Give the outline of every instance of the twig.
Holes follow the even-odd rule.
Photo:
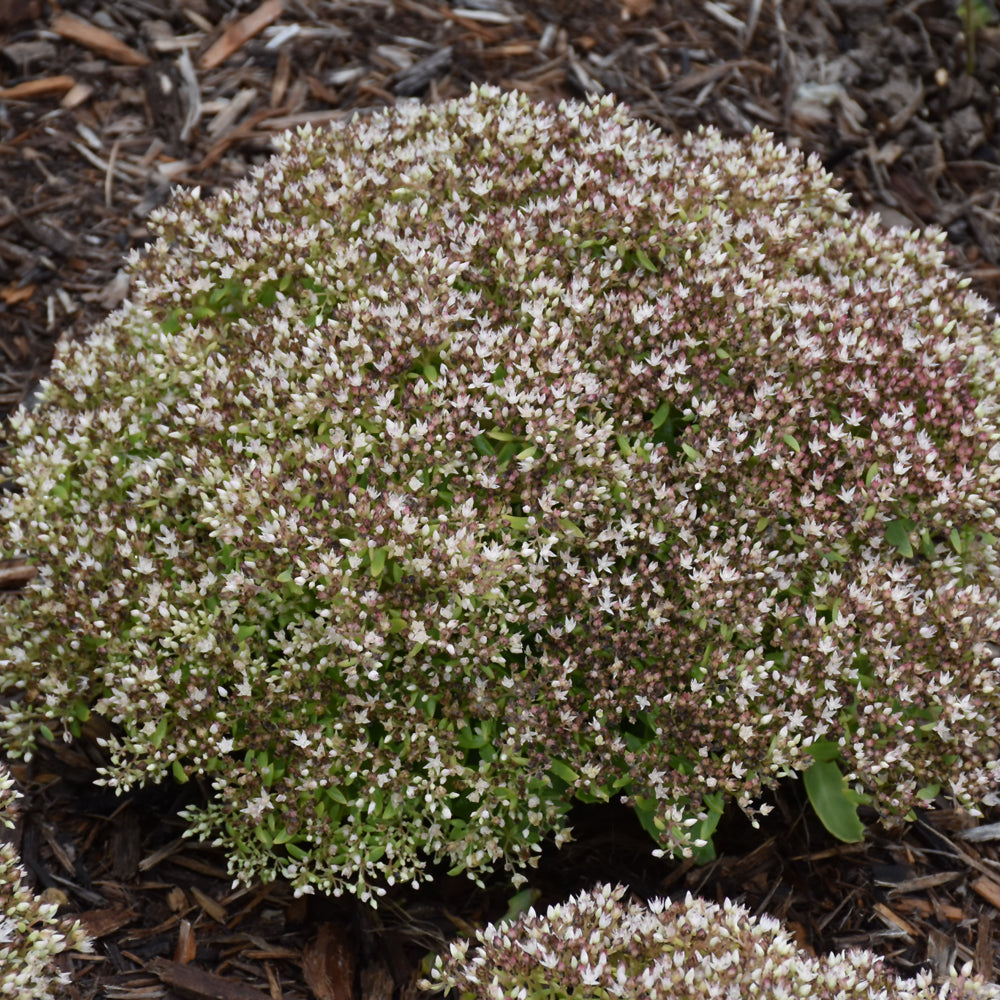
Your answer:
[[[266,0],[261,6],[229,27],[217,41],[204,53],[199,62],[199,67],[204,70],[215,68],[241,48],[244,44],[283,14],[283,0]]]
[[[119,138],[114,141],[108,160],[108,165],[105,172],[104,185],[104,197],[105,205],[110,208],[112,204],[112,194],[115,165],[122,140]]]

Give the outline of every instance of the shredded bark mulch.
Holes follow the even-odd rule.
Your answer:
[[[54,3],[0,0],[0,414],[28,402],[60,338],[84,337],[129,291],[122,256],[149,240],[145,220],[175,185],[225,186],[270,154],[275,133],[301,124],[330,122],[404,98],[434,100],[464,94],[472,82],[490,82],[553,99],[611,92],[670,134],[712,123],[732,135],[760,126],[821,157],[865,211],[878,212],[886,225],[943,227],[956,266],[991,302],[1000,303],[1000,27],[988,0],[972,4],[981,22],[973,33],[947,0],[549,0],[345,0],[198,0]],[[294,898],[283,884],[234,888],[219,851],[183,839],[178,810],[205,792],[196,785],[154,788],[119,800],[90,783],[100,754],[85,744],[56,747],[12,771],[29,793],[16,839],[38,890],[84,920],[99,944],[93,957],[67,959],[70,998],[250,1000],[401,1000],[414,996],[421,963],[449,937],[503,916],[513,890],[500,878],[483,890],[459,877],[395,895],[376,912],[346,899]],[[545,855],[529,883],[540,907],[601,881],[624,881],[640,897],[695,891],[780,916],[816,952],[862,945],[882,953],[904,975],[929,967],[938,977],[965,965],[995,981],[1000,977],[995,928],[1000,901],[1000,811],[977,820],[941,806],[894,832],[873,826],[861,845],[841,845],[820,828],[793,782],[778,792],[774,817],[757,830],[728,813],[718,838],[720,858],[705,868],[651,859],[649,840],[625,808],[580,807],[574,817],[577,842]],[[0,588],[20,585],[15,567],[0,568]]]

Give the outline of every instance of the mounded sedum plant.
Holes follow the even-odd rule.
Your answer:
[[[2,733],[10,752],[29,754],[39,739],[72,738],[96,715],[111,725],[105,781],[117,787],[204,774],[216,795],[190,817],[193,832],[226,844],[239,877],[285,875],[299,891],[352,889],[368,899],[396,881],[420,881],[435,862],[476,875],[494,862],[529,863],[547,835],[563,840],[570,803],[626,796],[665,850],[703,845],[729,796],[747,810],[785,774],[806,772],[819,811],[836,828],[856,784],[886,816],[902,816],[941,788],[971,808],[999,787],[997,663],[988,645],[998,626],[998,325],[944,263],[938,240],[878,229],[852,211],[821,166],[759,133],[731,142],[711,130],[672,140],[608,102],[550,107],[485,88],[444,106],[406,105],[323,132],[302,130],[248,180],[208,200],[184,193],[155,220],[160,238],[133,263],[133,296],[88,342],[64,346],[37,409],[15,417],[7,460],[20,488],[0,508],[0,556],[26,556],[39,572],[20,598],[2,608]]]
[[[59,920],[56,905],[41,902],[25,883],[26,876],[13,845],[4,841],[0,843],[0,997],[15,997],[24,1000],[54,1000],[61,995],[59,988],[68,982],[68,976],[60,971],[52,961],[56,956],[68,950],[87,952],[92,951],[92,945],[80,924]],[[0,825],[11,827],[15,824],[11,814],[18,797],[7,769],[0,763]]]
[[[833,1000],[1000,1000],[1000,988],[975,980],[958,978],[935,987],[927,975],[902,981],[873,954],[859,949],[817,958],[798,947],[776,919],[756,916],[727,900],[721,905],[691,897],[673,903],[655,900],[646,905],[623,901],[625,888],[604,885],[549,909],[544,916],[529,910],[505,928],[491,925],[476,933],[476,941],[452,943],[449,957],[438,958],[424,987],[463,1000],[567,1000],[584,996],[591,1000],[734,1000],[738,998]]]

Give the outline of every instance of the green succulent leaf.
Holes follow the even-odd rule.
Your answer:
[[[806,749],[817,761],[826,762],[839,759],[840,755],[840,748],[836,742],[831,740],[818,740],[809,745]]]
[[[541,890],[528,887],[514,894],[508,902],[507,909],[500,921],[500,926],[511,924],[523,913],[530,909],[541,896]]]
[[[579,779],[579,774],[566,763],[557,759],[550,763],[550,771],[571,786],[575,784]]]
[[[911,520],[899,518],[886,524],[885,534],[886,540],[903,556],[908,558],[913,556],[914,550],[910,542],[909,533],[915,526]]]
[[[706,864],[715,859],[717,855],[714,843],[714,835],[724,813],[725,801],[724,796],[720,793],[703,793],[704,818],[699,821],[694,828],[695,839],[705,842],[703,846],[694,848],[693,857],[698,864]]]
[[[388,550],[384,547],[370,549],[370,572],[373,578],[377,578],[381,575],[385,567]]]
[[[634,252],[636,259],[643,269],[650,272],[655,273],[658,269],[657,265],[653,262],[644,249],[640,247],[635,247]]]
[[[810,803],[826,829],[838,839],[850,843],[859,842],[864,839],[865,828],[857,814],[858,797],[850,788],[835,760],[817,760],[803,774],[803,779]]]

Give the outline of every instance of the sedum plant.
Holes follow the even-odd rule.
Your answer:
[[[671,140],[608,101],[551,107],[485,87],[443,106],[408,104],[332,129],[286,135],[281,153],[239,185],[208,200],[186,192],[157,217],[158,241],[132,262],[133,296],[85,343],[64,345],[37,409],[14,417],[7,461],[19,487],[0,507],[0,555],[30,559],[39,575],[0,612],[0,734],[13,754],[108,723],[106,782],[117,787],[204,775],[215,796],[190,814],[191,832],[226,845],[238,877],[285,875],[299,891],[350,889],[369,900],[396,881],[420,882],[435,863],[475,876],[500,859],[515,867],[533,860],[544,837],[566,838],[569,804],[625,796],[666,851],[705,849],[727,796],[749,811],[782,776],[805,772],[818,810],[842,836],[854,836],[852,796],[863,787],[885,816],[901,816],[942,788],[971,808],[999,787],[997,662],[987,642],[998,628],[997,323],[944,264],[938,238],[878,230],[853,212],[821,166],[760,133],[732,142],[711,130]]]
[[[70,978],[55,966],[53,958],[69,950],[88,952],[93,948],[80,923],[60,920],[56,915],[57,905],[39,901],[25,883],[27,877],[12,844],[3,841],[0,845],[0,997],[16,997],[25,1000],[54,1000],[61,995],[59,988],[68,984]],[[0,825],[13,828],[17,796],[12,779],[4,766],[0,764]]]
[[[956,978],[936,987],[928,975],[902,981],[871,952],[858,949],[819,958],[803,950],[772,916],[755,917],[745,908],[726,900],[720,905],[691,897],[675,902],[655,900],[646,905],[623,901],[625,888],[603,885],[548,909],[544,917],[530,909],[507,927],[489,926],[477,932],[474,946],[468,941],[452,942],[449,956],[438,958],[422,988],[464,1000],[565,1000],[585,996],[590,1000],[731,1000],[738,997],[823,1000],[1000,1000],[1000,988],[975,979]]]

